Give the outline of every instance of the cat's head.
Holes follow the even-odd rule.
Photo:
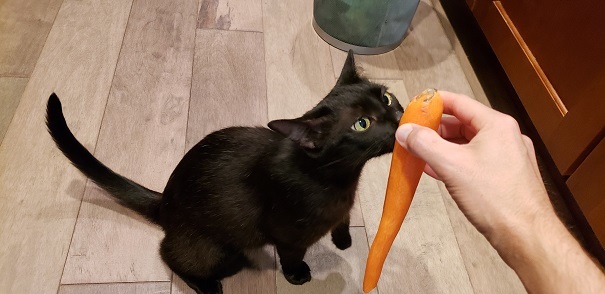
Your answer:
[[[349,51],[346,61],[336,84],[327,96],[311,110],[298,118],[271,121],[268,126],[273,130],[292,140],[313,158],[329,157],[334,160],[341,158],[356,161],[362,164],[368,159],[393,151],[395,140],[394,134],[397,128],[403,109],[395,96],[384,85],[376,84],[361,76],[356,69],[353,52]]]

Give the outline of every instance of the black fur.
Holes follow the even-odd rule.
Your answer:
[[[314,108],[299,118],[271,121],[268,128],[232,127],[211,133],[189,150],[173,172],[162,194],[151,191],[113,172],[96,159],[77,141],[68,128],[62,113],[59,99],[53,94],[48,100],[47,123],[49,131],[58,146],[77,168],[126,206],[145,216],[162,227],[166,234],[161,246],[161,256],[171,269],[198,293],[222,293],[221,279],[234,274],[250,263],[244,254],[250,249],[258,248],[266,244],[275,244],[285,277],[291,284],[303,284],[311,279],[309,267],[303,260],[307,248],[329,232],[336,247],[344,250],[352,245],[349,230],[349,213],[353,203],[360,173],[367,160],[392,151],[397,124],[403,110],[394,96],[390,107],[384,100],[385,87],[371,82],[357,74],[352,52],[350,52],[337,83],[330,93]],[[361,117],[367,117],[371,122],[370,127],[361,133],[350,128]]]
[[[156,222],[157,216],[155,212],[160,202],[161,194],[150,190],[128,179],[117,174],[100,162],[89,152],[81,144],[74,136],[69,129],[62,112],[61,102],[54,92],[50,97],[47,104],[47,125],[49,132],[59,148],[72,163],[77,168],[94,182],[119,200],[125,206],[141,214],[151,221]]]

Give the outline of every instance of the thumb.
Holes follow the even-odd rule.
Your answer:
[[[407,123],[400,126],[396,132],[396,138],[398,142],[402,147],[415,156],[425,161],[433,170],[438,175],[443,172],[446,166],[452,166],[452,159],[451,155],[458,154],[459,150],[457,145],[447,141],[440,137],[439,134],[432,129],[415,124]]]

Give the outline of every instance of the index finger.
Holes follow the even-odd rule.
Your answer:
[[[465,95],[439,90],[444,104],[444,113],[452,115],[458,119],[464,125],[468,126],[476,132],[490,122],[498,112]]]

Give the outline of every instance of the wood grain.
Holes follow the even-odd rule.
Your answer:
[[[344,251],[336,248],[333,244],[329,236],[324,237],[316,244],[310,248],[305,256],[305,260],[311,269],[312,280],[300,286],[291,284],[285,279],[281,270],[276,274],[277,286],[277,293],[291,294],[316,293],[363,293],[361,289],[368,251],[368,245],[364,228],[359,227],[350,229],[352,240],[352,246]],[[373,291],[369,293],[377,293],[377,291]]]
[[[605,139],[603,139],[566,182],[576,201],[586,218],[595,234],[600,242],[601,246],[605,247],[605,190],[602,185],[605,181],[605,172],[602,171],[605,164]]]
[[[261,0],[200,0],[198,22],[197,27],[201,29],[211,29],[230,30],[251,31],[262,32],[263,27],[262,8],[262,4]]]
[[[601,18],[605,10],[605,3],[598,1],[587,1],[581,5],[565,2],[546,10],[537,8],[551,3],[546,0],[538,0],[530,2],[501,0],[503,1],[494,1],[493,5],[499,8],[501,15],[509,18],[508,26],[523,40],[516,40],[527,44],[526,58],[535,58],[534,62],[543,73],[542,81],[547,87],[550,83],[557,95],[562,101],[550,101],[558,104],[559,108],[571,110],[584,101],[592,101],[591,97],[598,96],[605,88],[605,61],[602,57],[605,50],[605,38],[593,38],[598,35],[603,35]],[[555,35],[544,32],[557,32]],[[565,22],[558,21],[565,18]],[[581,47],[577,44],[586,44]]]
[[[84,177],[73,168],[55,146],[45,128],[45,105],[50,94],[54,91],[58,93],[64,104],[64,112],[73,131],[83,144],[90,149],[94,148],[106,101],[125,29],[131,2],[66,0],[59,13],[11,123],[0,149],[0,245],[0,289],[9,293],[56,293],[84,189]]]
[[[586,140],[566,140],[564,144],[556,143],[565,146],[565,152],[552,152],[551,148],[557,145],[549,145],[548,138],[559,138],[558,126],[564,125],[562,121],[567,110],[559,107],[564,104],[555,102],[561,102],[560,98],[532,53],[499,1],[487,2],[481,1],[476,3],[475,10],[477,20],[503,68],[511,82],[540,136],[544,141],[561,174],[568,175],[572,172],[572,165],[586,145]],[[586,134],[585,130],[591,130],[590,126],[578,134]],[[581,128],[573,126],[574,133]]]
[[[122,283],[100,284],[87,284],[61,285],[57,294],[79,294],[83,293],[92,294],[171,294],[170,283],[168,282],[146,282],[144,283]]]
[[[256,267],[252,269],[245,269],[239,273],[222,281],[224,293],[238,293],[265,294],[276,293],[276,288],[275,251],[273,246],[265,246],[264,248],[252,251],[247,255]],[[173,274],[172,294],[194,294],[195,292],[183,281],[177,276]]]
[[[470,223],[460,210],[446,189],[444,183],[440,182],[438,184],[453,228],[459,245],[460,251],[464,261],[469,277],[475,293],[526,293],[526,290],[516,274],[502,259],[481,233]]]
[[[27,78],[0,77],[0,105],[3,105],[0,109],[0,144],[3,140],[6,132],[11,122],[20,100],[29,78]]]
[[[153,190],[161,191],[175,166],[183,156],[194,49],[196,0],[183,0],[176,2],[136,0],[133,5],[96,149],[95,156],[115,171]],[[62,281],[67,284],[76,283],[130,282],[143,281],[170,281],[170,273],[159,257],[158,250],[162,232],[114,201],[103,191],[93,185],[88,184],[67,260]]]
[[[270,121],[274,119],[299,117],[318,103],[330,90],[334,85],[336,81],[331,63],[330,46],[317,35],[311,25],[313,3],[309,1],[294,1],[264,0],[263,5],[265,43],[267,70],[267,81],[268,117]]]
[[[0,149],[0,288],[9,293],[56,293],[69,249],[63,282],[78,283],[157,280],[166,282],[61,285],[58,293],[185,293],[189,290],[175,277],[170,290],[170,274],[155,252],[161,232],[130,211],[120,207],[67,163],[48,136],[43,123],[47,96],[55,90],[62,100],[67,121],[78,139],[109,166],[148,187],[160,190],[184,151],[211,130],[234,124],[265,124],[270,119],[299,117],[328,93],[341,69],[344,55],[321,40],[311,28],[311,1],[259,1],[182,1],[175,3],[136,0],[128,22],[132,1],[63,0],[25,1],[5,0],[0,8],[0,40],[10,40],[0,44],[0,75],[26,76],[32,72],[28,85],[10,82],[10,87],[26,87]],[[379,290],[383,293],[499,292],[520,292],[510,272],[464,219],[433,180],[425,178],[391,256]],[[398,79],[385,82],[402,101],[429,86],[473,95],[457,57],[455,37],[441,26],[439,16],[427,1],[421,3],[410,34],[399,48],[386,56],[358,60],[368,76]],[[359,293],[368,246],[364,228],[352,228],[353,247],[345,251],[336,250],[327,237],[309,251],[306,259],[313,269],[314,281],[301,287],[290,286],[275,268],[276,259],[272,246],[255,255],[262,270],[247,270],[224,281],[226,293],[319,293]],[[371,241],[380,215],[390,156],[373,159],[364,170],[357,202],[352,213],[351,227],[366,225]],[[215,17],[195,18],[204,3],[215,5]],[[197,41],[193,41],[196,26],[205,27],[204,19],[221,32],[199,28]],[[71,248],[70,243],[83,193],[85,197]],[[112,87],[112,81],[121,46],[122,52]],[[464,248],[459,250],[450,227]],[[264,31],[264,35],[253,32],[234,32],[225,30]],[[186,109],[191,88],[191,109]],[[16,60],[3,57],[20,53]],[[198,47],[193,65],[194,43]],[[108,95],[107,112],[101,126]],[[52,19],[61,6],[51,30]],[[122,48],[127,21],[128,31]],[[188,113],[190,127],[185,127]]]
[[[402,73],[397,62],[395,52],[391,51],[380,55],[356,55],[356,64],[360,71],[365,76],[369,78],[380,79],[402,79]],[[334,68],[335,78],[338,78],[347,55],[348,53],[334,47],[330,47],[332,62]]]
[[[214,131],[231,126],[267,126],[267,107],[263,37],[262,33],[215,30],[198,30],[192,84],[187,135],[187,149],[189,149],[205,136]]]
[[[487,106],[491,105],[477,76],[464,49],[461,44],[439,0],[433,0],[431,2],[443,28],[445,33],[453,47],[456,56],[457,56],[460,67],[464,73],[467,81],[474,95],[472,97]],[[474,0],[472,4],[474,5]]]
[[[225,293],[252,293],[265,294],[276,293],[276,255],[274,247],[268,245],[258,250],[249,251],[247,255],[254,265],[256,267],[252,269],[246,269],[234,276],[227,278],[223,282]]]
[[[478,1],[473,12],[481,28],[517,93],[519,98],[545,144],[560,173],[565,176],[571,175],[578,166],[602,138],[605,127],[605,118],[601,115],[605,109],[604,99],[598,99],[605,88],[605,72],[602,54],[605,42],[603,38],[593,39],[594,35],[602,32],[601,22],[594,16],[602,14],[604,6],[602,2],[592,1],[580,6],[567,3],[548,10],[534,10],[545,1],[520,2],[510,1]],[[544,33],[545,29],[558,32],[552,36]],[[563,16],[567,21],[563,23],[555,21]],[[586,46],[576,46],[585,42]]]
[[[424,0],[419,6],[416,14],[412,22],[412,28],[409,34],[399,47],[393,50],[403,74],[403,80],[408,91],[408,95],[412,97],[429,87],[461,93],[471,96],[475,96],[461,68],[457,57],[435,11],[428,0]]]
[[[4,0],[0,5],[0,49],[0,76],[26,77],[30,76],[39,57],[55,18],[63,0]]]

